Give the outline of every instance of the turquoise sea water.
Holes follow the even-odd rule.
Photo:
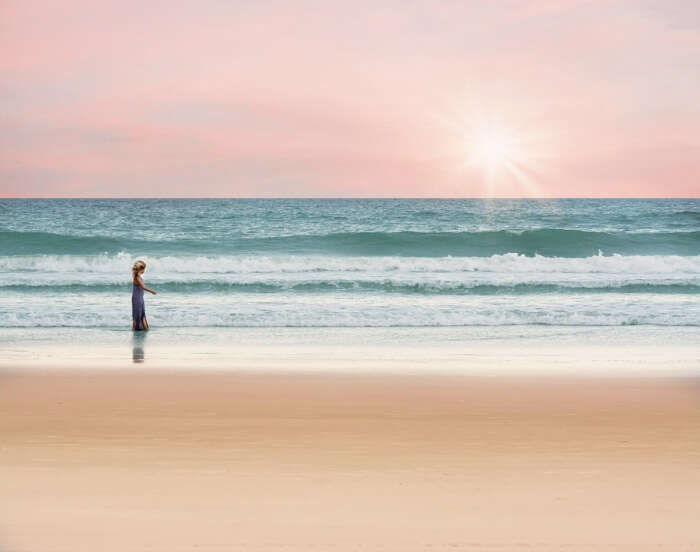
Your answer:
[[[149,264],[144,280],[159,293],[146,298],[148,319],[153,327],[222,327],[505,326],[519,325],[586,326],[656,325],[661,326],[700,326],[700,199],[650,200],[578,199],[564,200],[322,200],[157,199],[45,200],[0,200],[0,327],[73,327],[126,328],[130,326],[130,265],[139,257]]]

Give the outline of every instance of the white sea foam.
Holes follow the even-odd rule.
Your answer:
[[[512,296],[479,297],[358,295],[353,293],[341,293],[320,299],[315,295],[280,293],[227,296],[161,295],[146,300],[146,310],[153,326],[166,327],[211,326],[254,327],[349,327],[382,326],[563,325],[602,326],[635,325],[700,326],[700,305],[695,296],[659,294],[635,296],[617,294]],[[128,327],[130,320],[129,297],[109,296],[64,293],[46,301],[40,296],[7,296],[0,304],[0,319],[5,327],[69,326],[82,327]]]
[[[224,282],[285,281],[291,279],[315,281],[332,275],[346,280],[370,278],[418,277],[416,281],[426,281],[420,275],[427,275],[432,280],[472,274],[478,280],[488,280],[488,277],[478,278],[474,274],[508,275],[507,281],[525,281],[538,280],[527,275],[555,275],[562,280],[571,280],[580,276],[630,278],[641,281],[647,276],[656,276],[687,281],[700,277],[700,256],[653,255],[647,256],[598,255],[585,258],[563,258],[536,256],[530,257],[512,253],[487,257],[350,257],[328,256],[176,256],[144,257],[148,264],[147,277],[153,281],[171,282],[219,281]],[[32,284],[39,285],[57,285],[83,282],[110,284],[130,281],[130,269],[134,257],[126,252],[115,255],[82,256],[64,255],[47,255],[0,258],[0,272],[3,276],[2,285]]]
[[[160,326],[432,326],[539,324],[548,325],[610,325],[643,324],[690,326],[700,325],[700,302],[695,291],[700,284],[700,256],[594,256],[586,258],[556,258],[509,254],[468,258],[298,256],[148,256],[147,282],[163,291],[155,298],[146,298],[150,321]],[[73,326],[119,327],[129,324],[130,310],[129,281],[133,256],[126,252],[115,255],[79,256],[44,255],[0,258],[0,327]],[[470,295],[478,286],[493,286],[485,295]],[[537,285],[556,286],[555,293],[542,293]],[[642,287],[625,294],[615,292],[636,285]],[[33,293],[36,286],[43,286],[42,293]],[[664,286],[681,286],[668,292]]]

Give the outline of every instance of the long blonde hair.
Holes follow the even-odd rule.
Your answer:
[[[132,268],[133,281],[134,279],[135,281],[137,277],[140,272],[146,268],[146,264],[145,262],[141,260],[137,260],[134,264]]]

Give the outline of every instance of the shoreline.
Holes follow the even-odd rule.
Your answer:
[[[134,332],[128,329],[53,328],[11,329],[0,334],[0,372],[20,368],[26,370],[124,370],[248,372],[359,373],[497,375],[518,377],[523,375],[621,377],[700,377],[700,327],[627,327],[511,326],[507,327],[356,328],[154,328],[147,332]]]

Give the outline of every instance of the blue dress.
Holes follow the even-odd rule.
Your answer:
[[[145,311],[144,292],[143,288],[133,282],[132,301],[132,318],[135,323],[135,329],[140,330],[144,330],[142,321],[145,317]]]

